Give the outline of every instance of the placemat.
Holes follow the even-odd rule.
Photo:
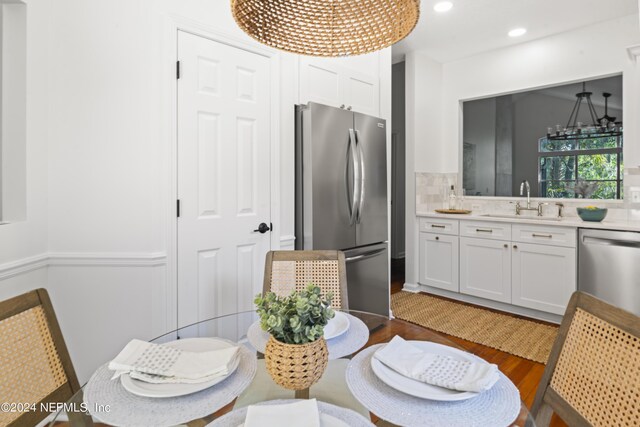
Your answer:
[[[352,427],[376,427],[372,423],[361,415],[352,410],[333,405],[323,402],[317,401],[319,412],[332,416],[341,420]],[[236,427],[244,423],[246,416],[247,406],[233,411],[215,420],[211,423],[206,427]],[[275,400],[263,402],[256,405],[271,405],[295,403],[296,399],[287,399],[285,400]]]
[[[231,402],[251,383],[256,373],[257,359],[255,354],[245,346],[240,346],[239,353],[240,361],[237,370],[223,381],[203,391],[179,397],[157,398],[150,398],[134,395],[124,389],[119,379],[111,380],[113,372],[107,368],[108,364],[101,366],[93,375],[84,389],[84,399],[89,408],[99,405],[109,405],[109,411],[105,411],[91,415],[103,422],[115,425],[144,426],[172,426],[210,415]]]
[[[379,344],[367,348],[354,357],[347,368],[346,377],[347,385],[355,397],[368,409],[380,418],[395,424],[415,427],[424,426],[436,427],[463,426],[492,427],[508,426],[514,421],[520,412],[521,402],[517,388],[504,374],[500,373],[500,380],[490,389],[471,399],[455,402],[443,402],[417,398],[396,390],[382,382],[371,369],[371,359],[374,352],[385,344]]]
[[[369,329],[363,321],[356,317],[348,313],[344,313],[350,321],[349,329],[343,334],[327,341],[327,345],[329,353],[329,360],[335,360],[352,354],[360,349],[365,345],[369,338]],[[248,340],[257,351],[264,353],[269,334],[261,329],[259,321],[255,321],[249,328],[247,334]]]

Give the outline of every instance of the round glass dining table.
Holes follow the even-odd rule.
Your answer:
[[[461,347],[441,334],[411,323],[374,314],[344,309],[345,316],[349,316],[351,327],[342,335],[327,340],[329,363],[322,378],[308,390],[297,393],[278,386],[266,371],[263,352],[267,334],[259,329],[256,312],[252,311],[229,314],[206,320],[169,332],[150,341],[154,343],[163,344],[196,338],[216,338],[239,344],[248,369],[240,367],[225,380],[204,390],[182,397],[142,397],[125,391],[119,380],[111,380],[106,365],[100,367],[92,377],[53,417],[50,426],[159,425],[217,426],[228,425],[238,426],[243,423],[226,424],[225,419],[231,421],[230,414],[248,406],[276,400],[300,398],[316,398],[322,405],[350,409],[362,419],[377,425],[440,425],[535,426],[534,422],[514,385],[503,374],[495,386],[471,399],[458,401],[434,402],[407,394],[391,387],[371,372],[373,351],[397,336],[406,340],[437,344],[464,351]],[[246,382],[231,381],[234,376],[247,375]],[[511,408],[505,418],[506,399]],[[194,399],[200,399],[200,406],[193,406]],[[198,407],[199,411],[189,413],[190,407]],[[137,411],[142,418],[133,417]],[[227,394],[219,394],[223,390],[229,390]]]

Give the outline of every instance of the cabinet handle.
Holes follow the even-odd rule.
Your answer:
[[[532,233],[532,237],[548,238],[552,238],[553,236],[550,234],[540,234]]]
[[[435,240],[439,240],[439,237],[437,236],[436,235]]]
[[[443,229],[447,228],[443,225],[431,224],[431,227],[434,228],[439,228]]]
[[[476,229],[476,232],[480,232],[491,233],[494,231],[491,229],[478,229],[480,228]]]
[[[517,244],[516,246],[515,244],[513,247],[514,250],[517,250],[518,248]]]
[[[504,248],[508,248],[508,244],[504,244]]]

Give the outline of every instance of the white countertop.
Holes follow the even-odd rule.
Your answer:
[[[435,218],[459,220],[468,220],[515,223],[542,225],[553,227],[567,227],[614,230],[631,231],[635,231],[640,232],[640,221],[610,220],[606,218],[601,222],[596,222],[584,221],[577,217],[565,217],[560,220],[538,219],[534,217],[525,216],[504,218],[505,217],[486,216],[490,214],[453,214],[443,214],[434,212],[419,211],[415,214],[419,217]],[[492,215],[502,215],[496,213]]]

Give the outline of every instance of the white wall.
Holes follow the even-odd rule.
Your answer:
[[[417,259],[418,249],[417,239],[418,233],[415,211],[415,172],[445,173],[459,172],[461,164],[461,101],[556,85],[560,83],[579,81],[622,73],[624,94],[625,164],[631,166],[640,165],[640,140],[638,118],[640,109],[640,70],[629,57],[626,47],[640,44],[640,22],[637,14],[501,49],[491,51],[460,60],[442,64],[419,52],[407,53],[407,203],[406,226],[407,255],[406,260],[406,282],[410,285],[417,283],[418,271]]]
[[[26,6],[23,2],[4,3],[0,1],[0,19],[2,23],[0,27],[0,63],[1,95],[0,120],[0,160],[1,164],[0,213],[0,221],[6,222],[22,221],[26,219],[26,77],[26,45],[27,41],[26,24]]]
[[[442,65],[423,54],[416,52],[411,52],[406,55],[405,63],[406,107],[406,142],[405,146],[406,162],[406,203],[405,222],[406,226],[405,243],[405,282],[412,284],[417,283],[419,271],[417,262],[418,246],[418,226],[415,215],[416,204],[415,191],[416,187],[415,172],[422,170],[430,170],[442,172],[440,159],[443,155],[443,148],[440,142],[442,138]]]
[[[460,120],[460,101],[555,85],[561,83],[579,81],[622,73],[623,77],[625,142],[625,156],[627,164],[640,165],[639,135],[635,118],[639,113],[629,100],[640,95],[634,91],[634,79],[635,69],[627,54],[626,47],[640,43],[640,31],[637,14],[518,45],[485,53],[461,60],[443,64],[443,75],[444,97],[442,105],[444,110],[443,123],[443,137],[439,142],[443,155],[441,159],[444,169],[458,171],[460,162],[458,157],[461,131]]]
[[[0,226],[0,300],[42,286],[48,288],[80,380],[86,381],[97,365],[108,360],[130,337],[149,338],[171,329],[175,323],[175,277],[170,267],[171,221],[175,221],[175,201],[171,197],[173,161],[172,85],[175,80],[175,25],[185,26],[244,43],[257,44],[235,26],[227,1],[193,0],[116,0],[104,3],[79,0],[55,0],[55,8],[49,0],[30,0],[28,4],[28,192],[27,221]],[[278,151],[274,155],[274,170],[278,171],[272,190],[272,221],[276,227],[271,248],[293,248],[294,222],[293,106],[299,99],[297,55],[279,54],[280,112]],[[353,67],[373,67],[380,76],[381,113],[390,119],[391,54],[389,49],[377,55],[338,60]]]
[[[46,252],[47,242],[47,171],[48,81],[49,59],[48,55],[50,0],[30,0],[28,7],[27,32],[27,96],[26,115],[27,119],[26,152],[26,197],[27,215],[25,219],[0,226],[0,271],[16,271],[12,267],[14,262],[23,259],[27,259]],[[0,286],[0,300],[11,293],[4,290],[11,287],[7,277]],[[42,283],[41,279],[33,281],[37,283]]]

